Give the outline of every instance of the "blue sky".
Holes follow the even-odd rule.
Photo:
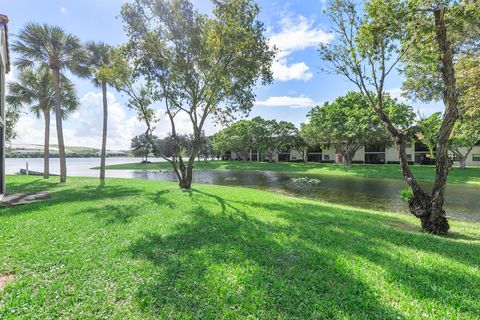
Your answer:
[[[325,0],[257,0],[262,9],[260,18],[265,24],[270,42],[279,48],[279,54],[272,68],[275,79],[272,85],[256,88],[257,100],[255,106],[250,115],[290,121],[298,125],[306,120],[305,116],[312,106],[333,99],[355,88],[340,76],[321,72],[322,64],[317,51],[319,43],[332,41],[328,20],[323,11],[325,7]],[[37,22],[59,25],[67,31],[80,37],[82,41],[97,40],[116,45],[126,41],[121,21],[118,17],[123,0],[0,0],[0,13],[8,15],[10,20],[9,26],[11,35],[15,35],[26,22]],[[67,145],[99,147],[100,143],[101,129],[101,97],[100,90],[93,87],[89,81],[74,78],[81,103],[79,111],[72,115],[65,125],[65,139]],[[109,92],[110,112],[108,149],[127,149],[131,138],[144,130],[143,125],[138,122],[134,114],[124,106],[125,99],[111,88]],[[25,113],[18,126],[18,137],[14,144],[43,143],[43,121]],[[394,97],[400,95],[401,77],[395,74],[386,85]],[[441,109],[441,103],[425,105],[412,102],[412,106],[426,115]],[[169,132],[168,122],[161,119],[157,127],[157,135],[162,136]],[[211,7],[209,0],[192,0],[201,11],[208,12]],[[183,132],[189,132],[188,119],[180,119]],[[205,130],[210,134],[219,129],[211,121]],[[52,123],[52,140],[55,144],[55,130]],[[8,78],[15,78],[16,70]],[[16,55],[12,54],[13,61]]]

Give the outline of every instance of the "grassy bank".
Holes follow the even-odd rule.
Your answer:
[[[101,186],[96,179],[72,178],[64,185],[31,177],[9,176],[8,181],[10,191],[49,191],[53,198],[49,201],[0,211],[0,274],[14,274],[14,279],[0,293],[0,319],[67,318],[78,319],[97,318],[138,319],[161,318],[189,318],[208,319],[231,318],[274,318],[411,319],[435,318],[456,319],[476,319],[480,313],[480,229],[478,224],[452,221],[452,232],[448,238],[421,233],[415,219],[409,216],[368,211],[298,199],[252,189],[197,185],[190,191],[180,191],[174,184],[152,181],[111,179]]]
[[[194,169],[201,170],[223,170],[227,169],[248,170],[262,170],[317,174],[332,175],[344,175],[363,177],[386,179],[403,179],[399,165],[354,165],[347,167],[341,165],[333,164],[307,163],[309,164],[285,162],[277,163],[258,162],[222,161],[211,161],[207,163],[203,162],[197,162]],[[449,175],[449,183],[463,183],[480,185],[480,167],[471,167],[464,170],[455,167]],[[155,162],[148,164],[134,163],[120,164],[107,166],[108,169],[150,170],[171,170],[171,165],[165,162]],[[435,168],[432,166],[423,166],[417,165],[411,167],[413,172],[418,180],[429,181],[433,181],[435,174]]]

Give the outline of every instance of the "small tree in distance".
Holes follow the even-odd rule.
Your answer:
[[[148,163],[148,158],[149,154],[153,152],[157,147],[160,143],[160,142],[157,136],[152,136],[148,137],[145,133],[134,137],[131,142],[131,148],[133,155],[137,157],[141,157],[143,163]]]
[[[419,140],[427,146],[429,150],[431,159],[435,159],[435,149],[437,144],[438,136],[438,132],[440,128],[442,121],[442,117],[440,112],[436,112],[428,117],[419,116],[421,117],[417,124],[418,130],[417,136]]]
[[[473,148],[480,140],[480,116],[466,116],[456,123],[451,136],[448,147],[451,152],[455,155],[458,160],[461,169],[466,169],[466,161]]]

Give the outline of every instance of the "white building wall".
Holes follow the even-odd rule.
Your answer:
[[[323,161],[336,161],[336,155],[335,148],[332,146],[328,147],[330,148],[323,148],[322,151],[322,157]],[[328,159],[326,159],[325,155],[329,156],[328,157]]]
[[[386,163],[399,161],[399,154],[397,148],[393,145],[389,146],[387,146],[385,150],[385,159]]]
[[[480,146],[475,146],[470,153],[467,159],[466,164],[468,166],[480,166]],[[385,149],[385,156],[386,162],[399,162],[398,150],[393,144]],[[322,149],[322,161],[337,161],[337,155],[334,147],[330,146],[332,147]],[[358,161],[365,162],[365,150],[362,146],[356,153],[354,157],[353,161]],[[296,150],[292,149],[290,152],[290,161],[297,161],[302,159],[301,151]],[[414,161],[415,157],[415,148],[413,142],[406,150],[407,155],[411,155],[410,161]],[[233,151],[231,155],[233,161],[239,159]],[[263,153],[261,160],[267,160],[266,156]],[[278,155],[275,155],[273,160],[278,161]],[[454,165],[458,167],[459,162],[455,160]],[[462,151],[466,151],[466,148],[463,148]]]
[[[366,148],[362,147],[361,148],[357,150],[354,156],[352,161],[356,162],[359,161],[364,162],[365,160],[365,149]]]
[[[290,160],[293,161],[303,160],[303,152],[301,149],[300,151],[293,149],[291,149],[290,152]]]

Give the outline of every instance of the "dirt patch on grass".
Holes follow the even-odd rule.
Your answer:
[[[14,276],[11,274],[0,274],[0,292],[4,287],[4,286],[13,281]]]
[[[391,221],[385,224],[389,225],[388,226],[400,229],[405,231],[412,232],[419,232],[421,229],[419,227],[406,222],[400,221]]]

